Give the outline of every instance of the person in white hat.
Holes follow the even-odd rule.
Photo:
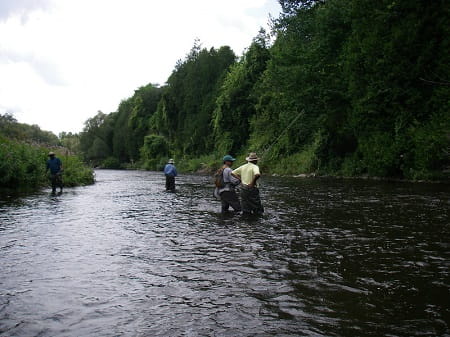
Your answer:
[[[177,172],[176,168],[174,164],[174,160],[173,159],[169,159],[168,163],[166,164],[164,168],[164,172],[166,179],[166,190],[169,191],[174,192],[175,190],[175,177],[177,176]]]
[[[241,166],[234,170],[232,173],[237,176],[241,179],[241,200],[242,212],[245,214],[261,214],[265,211],[261,203],[260,195],[259,190],[257,185],[257,181],[261,176],[259,167],[258,167],[257,163],[259,159],[256,153],[252,152],[246,159],[248,163]]]
[[[46,167],[46,172],[50,171],[50,177],[52,188],[52,193],[55,194],[56,192],[56,188],[58,187],[60,188],[60,192],[61,194],[63,189],[62,174],[63,168],[62,163],[60,159],[56,157],[54,152],[49,152],[48,157],[49,155],[49,159],[47,160]]]

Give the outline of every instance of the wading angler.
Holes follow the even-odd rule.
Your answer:
[[[240,177],[242,183],[241,186],[241,194],[240,192],[241,200],[242,212],[245,214],[255,214],[259,215],[263,213],[264,209],[261,203],[260,195],[259,190],[257,185],[257,181],[261,176],[259,167],[258,167],[257,163],[259,159],[256,153],[250,153],[246,159],[248,163],[239,167],[232,172],[236,176]]]
[[[215,194],[220,196],[221,204],[221,212],[226,213],[229,209],[230,205],[236,213],[241,211],[241,206],[236,192],[235,187],[240,184],[240,179],[232,173],[231,167],[236,159],[229,155],[223,156],[223,166],[216,174],[215,182],[216,188]]]
[[[47,172],[50,171],[50,178],[52,189],[52,193],[56,193],[56,188],[59,187],[60,189],[60,193],[62,193],[63,187],[62,175],[63,169],[62,163],[60,159],[56,157],[54,152],[49,152],[48,157],[49,155],[49,159],[47,160],[46,169]]]
[[[176,168],[174,164],[174,160],[173,159],[169,159],[168,163],[166,164],[164,168],[164,172],[166,179],[166,190],[169,191],[174,192],[175,190],[175,177],[177,176],[177,172]]]

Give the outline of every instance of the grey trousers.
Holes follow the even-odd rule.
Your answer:
[[[241,211],[241,206],[237,195],[235,191],[231,190],[232,191],[225,191],[221,193],[220,192],[221,204],[221,209],[222,213],[224,213],[229,210],[230,205],[234,210],[238,212]]]

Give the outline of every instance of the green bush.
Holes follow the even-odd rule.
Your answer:
[[[161,165],[162,160],[166,162],[169,151],[169,145],[167,141],[164,137],[157,135],[154,134],[145,136],[144,140],[144,144],[140,150],[141,155],[142,167],[147,170],[157,170]]]
[[[118,159],[114,157],[109,157],[102,161],[101,168],[108,169],[122,169],[120,161]]]
[[[280,159],[266,163],[263,161],[261,161],[261,165],[262,169],[267,169],[269,172],[284,175],[288,175],[305,174],[314,172],[318,167],[318,162],[313,146],[307,146],[304,150],[298,153],[285,157],[280,157]]]
[[[31,188],[48,185],[49,181],[46,172],[46,165],[48,149],[32,146],[28,144],[9,140],[4,138],[0,138],[0,187],[15,188]],[[93,170],[85,166],[79,157],[73,156],[59,156],[63,163],[64,172],[63,176],[64,186],[70,186],[85,185],[94,183],[94,177]]]
[[[405,176],[410,179],[441,179],[448,178],[448,169],[450,166],[450,117],[448,116],[435,116],[426,124],[414,126],[409,129],[409,133],[412,140],[411,150],[405,161],[406,161],[404,171]]]
[[[29,145],[11,141],[9,140],[0,138],[0,187],[7,187],[28,186],[32,187],[44,184],[46,180],[45,175],[45,168],[46,152],[42,149],[33,147]]]
[[[92,184],[95,182],[93,170],[90,168],[86,167],[80,158],[76,156],[65,156],[60,158],[63,163],[63,182],[64,186],[68,187],[81,186]]]
[[[361,140],[357,150],[361,155],[363,168],[366,169],[369,176],[383,177],[388,176],[394,176],[396,173],[399,166],[400,157],[401,153],[394,139],[387,133],[378,132],[373,134],[368,137]]]
[[[192,158],[184,158],[178,161],[176,165],[179,171],[184,172],[212,172],[220,166],[222,162],[221,160],[222,158],[216,155],[205,155]]]

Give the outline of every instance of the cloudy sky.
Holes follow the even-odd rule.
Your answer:
[[[177,0],[167,1],[145,0],[0,0],[0,114],[12,113],[20,122],[39,125],[43,129],[55,132],[68,131],[77,132],[81,130],[86,119],[96,114],[98,110],[108,113],[116,110],[120,101],[132,95],[135,88],[148,83],[164,83],[172,71],[177,60],[184,57],[193,45],[195,39],[199,38],[203,46],[208,48],[229,45],[239,56],[248,45],[261,27],[268,28],[269,16],[277,17],[280,10],[277,0]]]

